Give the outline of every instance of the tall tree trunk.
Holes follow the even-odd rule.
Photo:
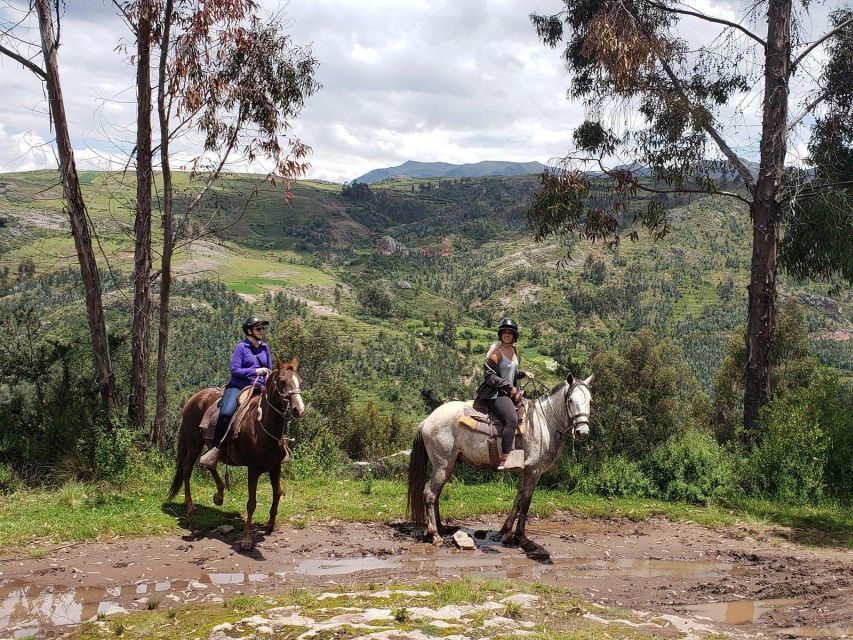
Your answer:
[[[165,446],[165,424],[168,399],[166,381],[168,371],[167,362],[169,335],[170,292],[172,282],[171,263],[175,240],[173,230],[172,204],[173,200],[173,190],[169,154],[169,114],[166,103],[166,71],[169,49],[173,0],[167,0],[163,16],[163,30],[159,61],[157,106],[160,134],[160,150],[163,185],[162,202],[162,215],[163,247],[161,263],[160,301],[157,364],[156,399],[155,416],[150,435],[151,442],[162,448]]]
[[[147,386],[150,357],[151,266],[151,187],[152,177],[150,57],[153,11],[152,0],[145,0],[141,3],[137,27],[137,127],[136,164],[137,194],[135,225],[134,280],[134,296],[132,330],[132,362],[128,413],[130,424],[139,429],[145,428]]]
[[[770,398],[773,367],[773,335],[775,327],[777,258],[780,237],[781,209],[778,197],[782,183],[786,150],[786,134],[790,68],[792,0],[770,0],[768,7],[768,33],[766,50],[763,116],[760,150],[760,167],[751,210],[753,226],[753,247],[748,298],[748,322],[746,338],[747,362],[745,378],[744,424],[749,438],[754,431],[760,410]]]
[[[45,62],[46,82],[51,117],[56,131],[56,140],[59,159],[59,171],[63,185],[64,200],[79,263],[92,345],[94,365],[103,402],[109,410],[116,408],[119,403],[116,381],[112,370],[100,279],[88,225],[85,207],[71,144],[60,81],[55,38],[50,4],[49,0],[35,0],[35,6],[39,20],[42,50]]]

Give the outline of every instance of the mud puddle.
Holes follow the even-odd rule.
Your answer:
[[[461,552],[448,543],[439,549],[421,542],[403,525],[332,523],[301,530],[282,528],[268,537],[256,533],[257,548],[248,554],[238,551],[239,533],[206,532],[189,539],[170,537],[82,544],[46,551],[43,558],[0,558],[0,638],[37,634],[40,638],[55,636],[83,621],[119,612],[169,607],[190,602],[220,602],[233,595],[271,593],[312,586],[372,584],[414,584],[426,580],[474,577],[509,579],[517,585],[540,582],[567,588],[600,605],[690,618],[719,630],[776,637],[845,637],[853,627],[853,562],[847,549],[814,549],[774,539],[758,540],[751,536],[771,533],[713,530],[693,524],[652,520],[641,523],[626,520],[576,519],[561,514],[549,520],[530,523],[529,534],[541,547],[547,560],[536,561],[517,548],[507,548],[490,539],[495,522],[480,522],[463,528],[474,536],[477,550]]]

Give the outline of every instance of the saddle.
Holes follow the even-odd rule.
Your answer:
[[[459,418],[459,424],[471,430],[487,436],[488,440],[487,444],[490,462],[493,468],[497,468],[500,462],[498,439],[500,432],[496,425],[502,425],[499,419],[488,408],[484,403],[475,400],[470,406],[465,406]],[[518,422],[516,429],[514,448],[523,450],[523,445],[518,442],[524,435],[524,428],[529,400],[525,399],[516,407]]]
[[[255,396],[260,394],[261,390],[253,385],[250,385],[242,390],[238,396],[237,409],[231,419],[226,438],[226,442],[231,441],[236,439],[239,433],[243,417],[252,405],[251,401]],[[203,416],[199,426],[204,436],[205,442],[208,447],[212,444],[216,422],[218,421],[220,411],[221,397],[208,408]]]

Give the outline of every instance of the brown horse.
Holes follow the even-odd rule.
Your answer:
[[[266,533],[273,532],[281,491],[280,482],[281,466],[285,456],[284,438],[288,420],[302,418],[305,409],[301,394],[301,379],[298,373],[299,362],[297,358],[286,364],[276,357],[276,367],[269,376],[262,392],[249,400],[250,406],[242,415],[239,425],[232,425],[232,429],[238,428],[236,439],[227,436],[223,460],[226,464],[248,467],[248,488],[247,515],[241,547],[244,551],[252,549],[251,523],[256,504],[256,491],[259,475],[269,473],[273,493]],[[173,500],[183,483],[187,513],[191,519],[196,510],[191,497],[190,482],[193,467],[201,454],[204,444],[204,436],[200,427],[201,420],[208,408],[222,397],[222,389],[209,387],[194,394],[183,407],[177,457],[177,467],[167,500]],[[218,488],[213,500],[217,506],[222,504],[225,485],[215,467],[210,471]],[[258,406],[263,416],[258,420]]]

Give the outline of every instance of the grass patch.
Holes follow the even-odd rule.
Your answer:
[[[55,543],[86,540],[102,537],[174,534],[186,532],[186,515],[182,502],[164,503],[172,472],[168,466],[147,465],[131,473],[132,480],[121,485],[69,483],[58,488],[19,491],[0,502],[0,549],[23,548],[37,540]],[[561,509],[582,517],[626,517],[638,521],[657,516],[676,521],[691,521],[710,526],[730,526],[741,520],[792,527],[791,536],[806,544],[853,546],[853,508],[830,504],[814,507],[789,506],[754,500],[724,506],[700,506],[626,497],[617,499],[538,488],[530,509],[531,516],[546,517]],[[338,519],[347,521],[384,522],[405,518],[405,482],[393,479],[373,479],[368,493],[363,480],[314,477],[300,480],[284,480],[279,515],[281,525],[305,528],[316,522]],[[443,514],[454,520],[507,512],[516,494],[517,478],[508,478],[480,484],[453,483],[447,487],[448,499],[442,501]],[[224,505],[215,508],[210,500],[215,488],[207,472],[193,474],[193,496],[199,508],[195,526],[206,529],[225,524],[239,526],[246,500],[246,469],[231,468],[232,490],[226,492]],[[272,495],[268,483],[259,482],[257,520],[265,519]]]
[[[471,637],[490,638],[513,637],[513,629],[486,625],[494,616],[503,616],[519,622],[518,627],[532,631],[531,637],[543,640],[570,639],[602,640],[606,638],[644,640],[655,635],[622,625],[620,619],[634,619],[617,610],[612,610],[587,602],[567,590],[535,584],[514,587],[510,581],[464,579],[418,586],[433,593],[428,602],[401,593],[382,601],[343,594],[333,601],[316,601],[319,591],[302,589],[275,596],[243,597],[229,599],[222,603],[196,603],[181,605],[166,611],[142,611],[110,618],[106,623],[84,623],[67,637],[77,640],[87,640],[112,635],[131,639],[152,638],[163,640],[207,637],[215,626],[225,623],[235,625],[234,633],[254,637],[253,628],[240,621],[255,615],[265,616],[266,612],[276,607],[294,607],[293,612],[321,623],[338,614],[337,606],[358,610],[379,607],[391,610],[390,618],[375,622],[376,630],[392,628],[400,633],[415,630],[438,638],[458,632],[458,628],[444,627],[431,620],[412,616],[411,608],[427,606],[435,610],[448,604],[475,605],[497,600],[509,593],[536,593],[539,598],[534,608],[508,604],[503,608],[484,608],[467,614],[459,623],[464,625]],[[321,631],[314,637],[342,639],[365,634],[366,630],[345,625]],[[273,619],[273,637],[294,638],[310,629],[300,626],[276,626]],[[607,622],[592,621],[583,617],[585,612],[593,612]],[[352,585],[353,591],[360,592],[365,588]],[[647,620],[639,620],[649,623],[651,631],[655,624]]]

